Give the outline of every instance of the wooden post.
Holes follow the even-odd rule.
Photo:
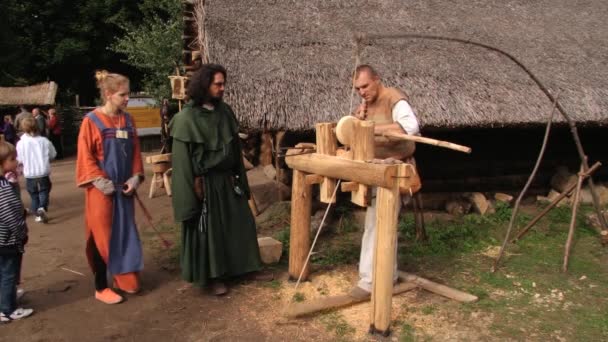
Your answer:
[[[395,249],[397,241],[397,235],[398,203],[400,199],[399,188],[397,180],[392,188],[378,188],[376,202],[376,241],[373,272],[371,316],[370,332],[377,332],[388,337],[391,318],[392,296],[395,256]]]
[[[356,121],[354,128],[354,134],[352,138],[353,159],[355,160],[366,161],[374,159],[374,123],[370,121]],[[369,193],[370,189],[368,186],[360,184],[358,190],[351,192],[351,201],[356,204],[365,207],[369,205]]]
[[[334,131],[335,123],[318,123],[316,126],[316,139],[317,153],[327,155],[335,156],[337,149],[337,140]],[[326,176],[320,186],[320,201],[324,203],[335,203],[335,197],[332,196],[337,183],[336,179],[328,178]]]
[[[272,146],[273,142],[272,141],[271,132],[265,130],[261,137],[260,155],[259,157],[260,165],[264,166],[271,165],[273,159],[272,152],[273,148]]]
[[[306,173],[295,169],[293,171],[291,212],[290,245],[289,254],[289,278],[293,280],[297,280],[304,267],[307,256],[311,245],[310,238],[311,205],[312,187],[306,181]],[[309,275],[309,266],[307,265],[302,275],[302,280],[306,280]]]
[[[568,236],[565,247],[564,259],[563,264],[562,271],[567,273],[571,246],[574,235],[575,228],[577,216],[577,211],[579,206],[580,196],[581,189],[584,178],[583,173],[584,167],[582,164],[578,176],[577,185],[575,190],[574,197],[572,205],[572,213]]]

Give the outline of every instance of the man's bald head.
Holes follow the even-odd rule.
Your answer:
[[[379,75],[374,68],[367,64],[363,64],[358,66],[355,71],[355,76],[353,82],[355,89],[361,98],[367,103],[371,103],[375,102],[378,96],[379,91],[382,86]]]
[[[362,73],[366,73],[368,75],[372,78],[379,78],[379,75],[375,69],[371,66],[367,64],[358,65],[355,71],[355,77],[353,78],[357,79]]]

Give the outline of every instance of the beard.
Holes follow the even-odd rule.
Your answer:
[[[212,96],[210,99],[210,101],[214,106],[219,104],[222,100],[223,99],[223,95],[219,96]]]

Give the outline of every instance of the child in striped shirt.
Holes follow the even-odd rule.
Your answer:
[[[0,141],[0,323],[5,323],[27,317],[33,313],[32,309],[17,308],[17,285],[20,273],[22,256],[24,252],[24,247],[27,242],[27,227],[25,223],[25,215],[23,205],[15,193],[13,187],[4,175],[9,172],[15,172],[18,164],[16,157],[16,151],[14,146],[8,142]]]

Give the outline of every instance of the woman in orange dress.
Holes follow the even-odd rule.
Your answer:
[[[143,268],[142,248],[135,223],[133,195],[144,177],[139,142],[133,120],[125,110],[129,99],[129,79],[121,75],[102,71],[96,73],[97,84],[104,104],[86,115],[82,123],[78,139],[78,148],[76,172],[77,178],[77,185],[85,190],[85,202],[86,250],[89,263],[95,276],[95,298],[107,304],[121,303],[125,299],[108,285],[107,274],[111,274],[116,288],[125,293],[137,293],[140,289],[138,274]]]

